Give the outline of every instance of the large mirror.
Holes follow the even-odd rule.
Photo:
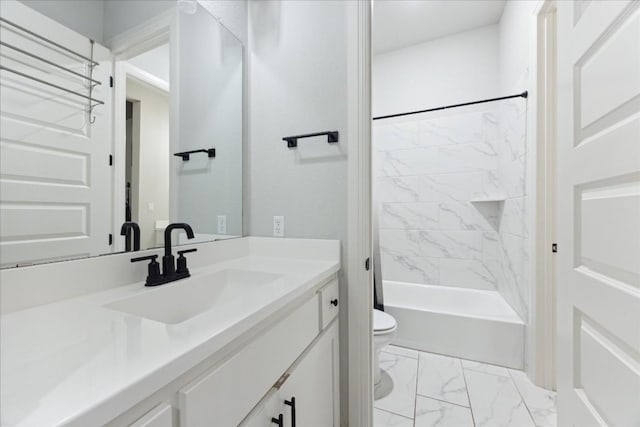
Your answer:
[[[185,222],[192,226],[197,242],[242,236],[243,45],[240,41],[197,1],[94,0],[79,2],[63,0],[4,0],[0,13],[0,151],[0,265],[5,268],[162,246],[164,228],[170,223]],[[46,28],[29,28],[30,14],[42,14],[52,19]],[[186,243],[186,235],[175,231],[173,243]]]

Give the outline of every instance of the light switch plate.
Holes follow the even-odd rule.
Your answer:
[[[227,232],[227,216],[225,215],[218,215],[217,218],[217,232],[220,234],[226,234]]]
[[[276,237],[284,237],[285,231],[285,217],[283,216],[274,216],[273,219],[273,236]]]

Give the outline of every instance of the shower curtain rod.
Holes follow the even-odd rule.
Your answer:
[[[452,108],[465,106],[490,102],[520,97],[524,98],[528,98],[528,91],[525,91],[519,94],[495,98],[493,98],[475,101],[439,107],[416,111],[374,117],[373,120],[376,120],[392,118],[416,114],[429,112],[448,109]]]

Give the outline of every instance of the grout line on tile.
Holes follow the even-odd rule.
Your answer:
[[[508,369],[509,378],[514,386],[524,405],[528,413],[533,424],[533,425],[537,426],[537,424],[526,401],[519,388],[517,383],[514,379],[510,371]]]
[[[486,374],[489,375],[496,376],[504,378],[508,378],[504,375],[501,375],[496,373],[484,371],[479,369],[469,368],[464,367],[464,364],[463,366],[463,370],[465,371],[469,371]],[[508,368],[506,368],[496,365],[491,365],[489,366],[494,366],[506,369],[508,372]]]
[[[391,411],[387,410],[388,409],[374,408],[376,409],[383,412],[397,416],[408,420],[412,420],[413,421],[411,418],[404,416],[406,415],[401,415]]]
[[[373,401],[373,407],[376,409],[380,410],[396,415],[400,416],[407,419],[412,419],[410,420],[414,421],[413,419],[406,416],[407,415],[400,414],[388,409],[383,409],[375,406],[375,398]],[[381,352],[393,357],[402,358],[409,360],[417,360],[419,363],[419,358],[417,359],[412,358],[407,356],[395,354],[396,353],[389,353],[381,350]],[[415,416],[415,396],[414,398],[414,418]],[[417,371],[416,373],[416,392],[417,390]]]
[[[417,407],[417,400],[418,392],[417,394],[420,369],[420,355],[418,351],[418,356],[416,366],[416,383],[414,397],[414,405],[413,422],[413,426],[415,427],[415,423]]]
[[[374,409],[375,409],[389,413],[406,419],[413,420],[405,415],[403,415],[388,409],[383,409],[375,406],[375,403],[374,405]]]
[[[467,381],[464,367],[463,367],[461,359],[458,359],[460,364],[462,368],[463,378],[465,383],[465,387],[469,404],[469,408],[471,413],[473,426],[475,427],[476,425],[475,417],[470,397],[469,389]]]
[[[421,394],[417,394],[417,396],[418,396],[441,402],[452,405],[467,409],[470,409],[470,406],[466,406],[441,399],[436,398],[428,395]]]

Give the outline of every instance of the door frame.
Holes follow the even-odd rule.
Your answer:
[[[371,264],[372,251],[371,130],[372,119],[371,106],[371,22],[372,0],[346,2],[347,14],[347,39],[348,125],[347,139],[348,143],[348,204],[347,277],[348,339],[344,341],[348,356],[347,376],[348,384],[348,396],[342,398],[341,403],[349,406],[342,409],[343,424],[354,426],[373,426],[373,327],[372,323],[373,307],[372,269],[365,267],[366,259]],[[348,422],[343,417],[348,414]]]
[[[530,207],[528,220],[530,261],[528,269],[530,280],[530,302],[529,319],[525,319],[527,326],[525,349],[525,370],[530,379],[537,385],[548,389],[555,389],[555,341],[556,331],[555,304],[555,261],[552,246],[556,240],[555,232],[556,214],[555,202],[556,194],[555,166],[556,90],[555,16],[556,0],[539,0],[533,11],[530,27],[530,51],[529,56],[530,66],[527,123],[527,170],[526,176],[528,200]]]
[[[176,11],[171,9],[109,40],[113,57],[114,92],[113,97],[113,168],[112,207],[113,229],[115,233],[119,233],[120,227],[125,220],[124,207],[126,198],[125,185],[125,169],[124,160],[126,156],[126,81],[128,76],[148,86],[161,91],[168,91],[171,84],[167,85],[160,80],[126,62],[126,60],[169,41],[170,45],[170,50],[174,49]],[[118,252],[124,251],[124,241],[115,237],[113,251]],[[172,72],[170,78],[171,82],[176,81]],[[174,131],[170,126],[170,141]],[[174,95],[169,91],[170,100]]]
[[[547,31],[555,14],[555,0],[539,0],[531,17],[530,45],[529,104],[527,115],[527,147],[529,154],[527,161],[527,187],[531,209],[527,227],[531,236],[529,246],[532,261],[529,266],[531,310],[529,319],[525,319],[528,329],[525,353],[527,375],[538,385],[548,389],[555,389],[555,346],[556,330],[555,307],[555,262],[551,247],[555,240],[555,203],[556,193],[555,170],[555,142],[556,104],[555,47],[556,33]],[[371,255],[371,168],[371,2],[353,2],[349,7],[348,21],[349,53],[349,157],[348,161],[349,179],[348,253],[349,369],[349,425],[371,425],[373,408],[372,357],[372,295],[370,274],[363,274],[362,261]],[[362,162],[369,162],[365,168]]]

